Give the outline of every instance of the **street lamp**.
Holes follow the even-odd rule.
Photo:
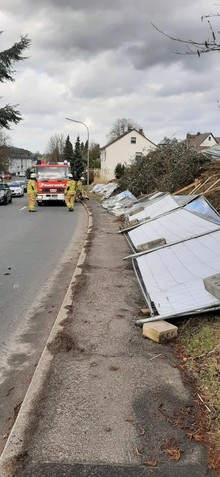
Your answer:
[[[86,127],[87,131],[87,139],[88,143],[87,152],[87,185],[89,185],[89,129],[88,127],[84,122],[68,118],[64,118],[69,121],[77,123],[82,124]]]

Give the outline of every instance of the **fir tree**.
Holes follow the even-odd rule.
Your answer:
[[[0,52],[0,82],[2,83],[6,81],[14,81],[13,75],[16,73],[13,67],[14,63],[26,59],[22,55],[23,50],[29,47],[31,42],[27,36],[22,36],[20,41],[16,43],[10,48],[6,50]],[[6,107],[0,108],[0,128],[10,129],[10,123],[18,124],[22,119],[19,111],[14,108],[17,106],[13,106],[7,103]]]
[[[64,160],[66,160],[70,165],[72,171],[73,168],[73,147],[71,142],[70,139],[69,135],[68,135],[65,143],[63,155],[64,155]]]
[[[84,172],[84,167],[82,153],[82,149],[79,136],[78,136],[76,141],[75,146],[73,153],[73,162],[71,165],[71,170],[74,177],[79,178],[81,177],[83,170]]]

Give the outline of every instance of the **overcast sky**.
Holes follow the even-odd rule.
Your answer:
[[[175,54],[173,50],[184,48],[161,35],[152,27],[151,22],[168,34],[185,39],[204,40],[211,35],[206,21],[201,22],[201,15],[218,12],[220,8],[213,2],[205,0],[28,0],[0,0],[0,28],[3,32],[0,38],[0,51],[7,49],[23,35],[28,35],[32,42],[30,49],[24,53],[28,58],[16,65],[15,83],[1,83],[1,108],[7,103],[18,106],[24,120],[8,132],[14,146],[45,153],[50,137],[56,134],[70,135],[70,139],[74,146],[78,133],[82,142],[88,138],[85,126],[67,122],[66,117],[85,122],[89,129],[90,141],[105,145],[107,135],[116,119],[124,117],[137,122],[151,141],[158,143],[164,136],[182,138],[188,133],[209,132],[220,137],[220,110],[217,103],[220,98],[220,52],[206,54],[201,57]],[[213,19],[213,24],[219,30],[220,21],[216,24],[217,19]]]

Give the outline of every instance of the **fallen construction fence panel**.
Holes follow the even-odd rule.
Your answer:
[[[203,280],[220,272],[220,229],[197,238],[193,238],[177,244],[167,246],[158,250],[148,252],[138,257],[132,259],[132,261],[136,274],[147,304],[150,311],[151,317],[142,320],[138,320],[137,325],[144,322],[179,317],[187,315],[220,309],[220,301],[205,289]]]
[[[177,209],[181,206],[195,199],[198,196],[189,196],[189,195],[181,197],[181,204],[180,201],[180,196],[173,196],[170,194],[166,194],[165,196],[159,197],[151,204],[148,204],[143,211],[133,216],[133,219],[142,220],[146,218],[146,217],[151,218],[153,218],[162,215],[171,211]],[[129,221],[131,220],[129,217]]]
[[[141,225],[157,218],[166,214],[170,214],[174,211],[179,209],[185,205],[195,200],[199,196],[188,196],[190,195],[179,197],[181,196],[169,196],[167,195],[159,199],[151,205],[149,205],[145,208],[143,212],[138,213],[129,218],[125,223],[123,227],[118,233],[125,233]]]
[[[220,224],[220,216],[218,213],[206,198],[202,197],[199,198],[185,205],[185,209],[199,215],[200,216],[206,218],[206,219]]]
[[[136,251],[143,254],[144,250],[142,252],[139,250],[141,246],[147,249],[147,245],[155,242],[155,247],[165,246],[167,244],[172,244],[206,234],[219,229],[220,227],[220,216],[210,205],[206,199],[202,198],[198,198],[191,203],[182,208],[176,209],[169,213],[151,220],[125,233],[125,235],[133,251]],[[161,244],[159,243],[161,239],[165,239],[165,244]]]
[[[213,160],[220,160],[220,145],[217,145],[213,146],[209,148],[207,148],[203,151],[202,151],[203,153],[208,155],[209,157],[210,155]]]
[[[93,188],[92,188],[90,192],[102,195],[103,200],[104,199],[110,197],[113,192],[118,188],[118,184],[116,183],[109,183],[107,184],[95,184]]]
[[[137,217],[134,217],[135,213],[135,209],[137,209],[137,214],[139,211],[138,209],[140,206],[144,208],[141,210],[143,210],[149,205],[160,199],[169,193],[160,192],[156,192],[158,193],[150,194],[142,198],[138,198],[138,203],[134,205],[130,208],[126,210],[124,216],[126,221],[127,220],[129,219],[131,215],[133,216],[132,219]],[[132,211],[132,215],[131,213]]]
[[[168,211],[178,207],[178,204],[174,201],[176,200],[172,199],[171,195],[165,192],[162,196],[158,196],[152,200],[148,200],[146,203],[144,210],[136,214],[133,218],[138,220],[142,220],[146,218],[147,217],[149,218],[159,215],[159,213],[163,213],[166,211]],[[128,217],[128,221],[132,221],[130,217]]]
[[[195,200],[198,196],[198,194],[192,194],[194,195],[188,194],[186,195],[172,195],[172,197],[179,206],[180,207],[182,207],[189,203],[190,203]]]
[[[122,215],[124,214],[126,209],[133,206],[136,203],[138,203],[138,200],[130,191],[126,190],[102,202],[102,207],[106,209],[111,213],[114,215]]]

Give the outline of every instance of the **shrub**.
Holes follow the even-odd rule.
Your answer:
[[[124,173],[126,168],[125,165],[124,165],[120,163],[118,163],[115,168],[114,174],[116,179],[119,179],[123,177]]]
[[[146,156],[140,158],[136,158],[125,170],[123,175],[119,180],[120,189],[124,190],[128,189],[137,197],[143,194],[148,194],[156,190],[173,192],[191,183],[200,174],[203,167],[211,160],[205,156],[190,149],[185,141],[179,142],[175,139],[168,141],[162,146],[151,152]]]

